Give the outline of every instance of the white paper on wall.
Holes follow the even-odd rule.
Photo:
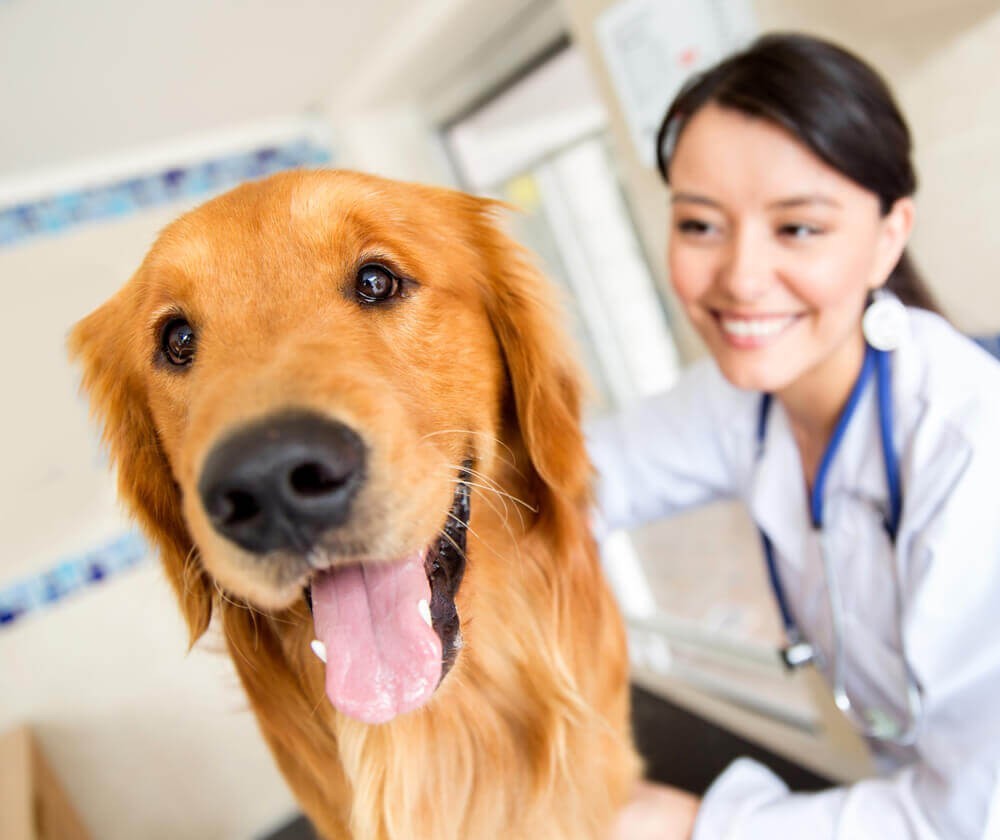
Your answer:
[[[667,107],[687,77],[744,45],[758,33],[751,0],[623,0],[601,14],[595,23],[596,35],[639,158],[647,166],[654,167],[656,134]]]

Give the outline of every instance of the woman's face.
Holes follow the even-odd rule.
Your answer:
[[[901,254],[912,223],[912,202],[902,198],[886,216],[881,216],[878,197],[832,169],[776,124],[710,103],[697,112],[683,129],[670,164],[671,198],[671,230],[668,257],[671,281],[686,311],[726,377],[737,387],[778,393],[814,372],[833,367],[838,354],[859,354],[861,343],[860,321],[867,292],[883,284]]]

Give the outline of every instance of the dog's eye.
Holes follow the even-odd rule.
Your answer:
[[[196,347],[196,335],[190,324],[185,319],[173,319],[164,326],[161,338],[161,349],[168,362],[175,366],[187,366],[193,361]]]
[[[358,272],[356,280],[356,293],[361,300],[367,303],[375,303],[387,300],[397,294],[399,287],[399,280],[383,266],[376,264],[370,264],[362,267]]]

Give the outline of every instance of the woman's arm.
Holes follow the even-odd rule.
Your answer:
[[[734,426],[746,426],[746,447],[752,447],[754,430],[745,417],[753,414],[754,395],[736,391],[724,381],[714,364],[707,360],[689,367],[672,390],[648,398],[628,412],[589,423],[586,429],[588,451],[597,473],[597,515],[595,526],[599,539],[615,529],[633,527],[715,499],[734,496],[738,491],[738,472],[729,441],[740,433]]]
[[[689,840],[698,810],[700,799],[687,792],[673,787],[642,781],[637,784],[630,801],[620,813],[610,840]]]

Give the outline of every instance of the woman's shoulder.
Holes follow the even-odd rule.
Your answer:
[[[905,386],[916,387],[915,398],[900,406],[912,425],[903,442],[904,517],[900,540],[919,550],[906,552],[911,560],[905,568],[910,580],[908,589],[929,620],[922,624],[931,633],[931,618],[953,616],[954,605],[974,596],[993,599],[1000,586],[997,558],[1000,547],[1000,527],[993,488],[1000,473],[1000,363],[937,314],[913,310],[911,342],[899,361],[912,380]],[[914,647],[934,648],[937,644],[931,637]],[[975,593],[969,587],[969,581],[976,581]]]
[[[973,379],[990,383],[1000,382],[1000,362],[967,335],[957,329],[941,315],[923,309],[909,308],[909,314],[911,335],[910,340],[922,357],[928,374],[938,380],[945,378],[955,382],[964,384]]]
[[[967,435],[979,436],[984,433],[1000,438],[1000,362],[939,315],[924,310],[910,309],[911,334],[908,351],[902,355],[900,363],[904,386],[918,395],[928,410]]]
[[[946,502],[958,493],[968,493],[971,486],[975,497],[983,496],[982,489],[1000,470],[1000,363],[941,317],[927,311],[911,310],[911,336],[900,350],[894,369],[902,398],[899,408],[904,431],[903,450],[908,518],[919,530],[946,508]]]

